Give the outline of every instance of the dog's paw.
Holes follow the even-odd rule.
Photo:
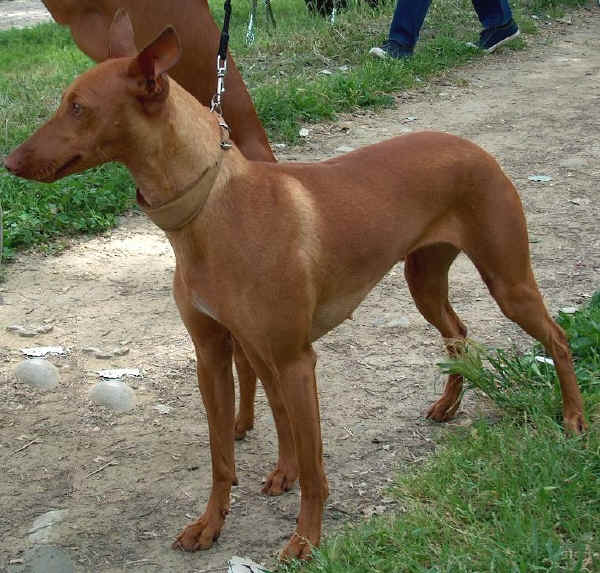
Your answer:
[[[252,421],[243,420],[240,416],[237,416],[235,421],[234,430],[236,440],[240,440],[244,439],[246,435],[249,430],[253,429],[253,425]]]
[[[290,490],[293,486],[298,477],[298,473],[296,469],[291,467],[286,468],[280,465],[275,470],[268,475],[264,486],[262,489],[262,493],[270,496],[278,496]]]
[[[574,413],[569,415],[565,415],[564,420],[564,425],[565,429],[569,434],[574,435],[579,435],[587,431],[588,427],[584,417],[583,413],[579,412]]]
[[[212,520],[204,514],[196,521],[187,525],[181,533],[177,537],[172,545],[172,549],[187,551],[193,551],[209,549],[218,538],[223,524],[223,520],[216,519]]]
[[[285,562],[294,559],[307,560],[311,559],[313,549],[315,546],[309,539],[295,532],[286,546],[279,554],[279,560]]]
[[[446,422],[454,416],[460,405],[460,400],[449,400],[443,397],[442,397],[431,406],[426,416],[427,418],[437,422]]]

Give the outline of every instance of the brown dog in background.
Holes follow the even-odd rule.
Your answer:
[[[230,488],[237,481],[234,462],[234,394],[232,370],[232,335],[238,341],[264,385],[274,415],[279,439],[279,461],[265,488],[288,486],[300,474],[301,502],[296,530],[281,556],[307,558],[320,541],[322,513],[328,489],[323,460],[313,341],[346,319],[382,276],[399,261],[405,260],[405,275],[412,295],[423,316],[442,333],[451,355],[459,352],[467,331],[448,302],[448,269],[461,249],[470,257],[503,312],[545,346],[555,362],[562,391],[565,428],[577,434],[585,429],[583,409],[566,337],[547,312],[531,271],[525,218],[518,195],[494,159],[475,144],[449,134],[426,132],[406,135],[317,164],[251,162],[234,147],[225,151],[220,144],[224,136],[217,117],[165,75],[180,59],[181,50],[175,31],[169,28],[137,55],[127,15],[119,14],[110,30],[110,59],[79,76],[66,91],[56,115],[5,159],[5,166],[17,176],[49,182],[110,160],[127,165],[139,186],[138,204],[168,236],[176,257],[174,293],[178,308],[196,348],[198,381],[208,416],[213,478],[212,489],[205,512],[179,534],[173,546],[187,550],[206,549],[218,537],[229,509]],[[457,409],[463,381],[458,376],[450,376],[443,394],[429,412],[436,419],[444,419]]]

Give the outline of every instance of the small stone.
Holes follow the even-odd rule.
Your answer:
[[[228,573],[270,573],[264,566],[259,564],[248,558],[243,558],[236,556],[232,556],[228,563]]]
[[[123,412],[128,411],[134,408],[136,403],[134,391],[124,383],[118,380],[103,380],[94,386],[89,393],[89,398],[95,403],[112,409],[118,412]]]
[[[44,391],[53,389],[58,385],[59,379],[58,369],[53,364],[42,358],[33,358],[35,359],[25,360],[18,364],[15,370],[15,376],[21,382],[35,387]]]
[[[28,532],[30,541],[34,543],[47,543],[50,539],[52,526],[62,521],[65,517],[67,513],[67,510],[52,510],[39,516],[35,519],[30,530]]]
[[[112,352],[104,351],[99,351],[94,353],[94,356],[99,359],[108,359],[113,357],[113,353]]]
[[[138,368],[118,368],[116,369],[111,369],[95,371],[103,378],[108,379],[119,379],[123,377],[140,377],[140,372]]]
[[[118,347],[113,350],[112,353],[115,356],[123,356],[129,353],[130,349],[127,347]]]
[[[536,182],[548,182],[552,180],[552,177],[547,175],[530,175],[529,177],[528,175],[528,180]]]
[[[155,410],[161,414],[166,414],[170,413],[172,409],[169,405],[158,404],[152,407]]]
[[[299,131],[299,136],[304,138],[308,137],[309,133],[310,133],[308,129],[306,128],[301,128]]]
[[[566,314],[574,314],[579,310],[575,307],[565,307],[560,309],[560,312]]]
[[[354,151],[354,148],[350,146],[343,145],[335,149],[335,152],[340,153],[348,153]]]
[[[66,350],[61,346],[47,346],[43,347],[38,347],[24,348],[20,349],[22,353],[28,356],[33,357],[41,357],[45,356],[49,354],[56,355],[64,355]]]

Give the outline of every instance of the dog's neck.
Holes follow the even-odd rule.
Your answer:
[[[124,161],[138,185],[138,204],[158,226],[166,230],[175,230],[184,226],[201,211],[220,172],[225,154],[229,154],[232,150],[223,150],[220,145],[222,135],[217,116],[209,111],[175,83],[171,80],[171,90],[161,118],[144,137],[140,137],[140,146],[129,160]]]

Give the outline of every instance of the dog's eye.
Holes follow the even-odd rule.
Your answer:
[[[79,117],[82,113],[83,112],[83,108],[80,104],[76,102],[72,102],[71,105],[71,112],[75,117]]]

